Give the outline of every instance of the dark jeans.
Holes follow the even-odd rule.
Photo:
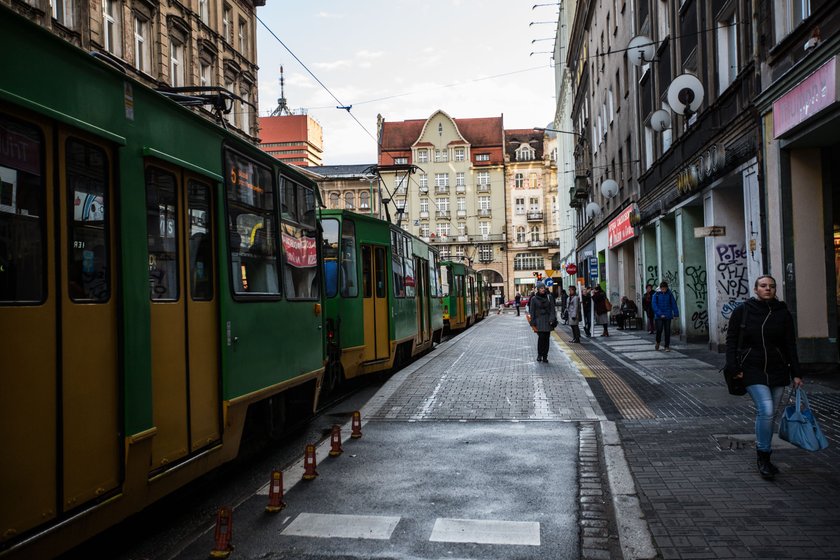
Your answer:
[[[573,342],[579,342],[580,340],[580,329],[578,325],[571,325],[571,327],[573,338]]]
[[[648,310],[644,313],[646,313],[648,323],[647,326],[648,332],[654,332],[654,328],[655,322],[654,315],[652,310]]]
[[[656,342],[660,343],[662,339],[663,329],[664,331],[664,345],[666,348],[670,347],[671,325],[671,319],[656,318]]]
[[[549,349],[550,331],[545,332],[538,332],[538,342],[537,344],[538,356],[543,357],[547,357]]]
[[[515,305],[516,313],[517,316],[520,316],[520,307],[519,305]]]

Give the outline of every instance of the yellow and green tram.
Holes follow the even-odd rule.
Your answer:
[[[302,403],[310,414],[316,403],[325,365],[316,184],[236,136],[0,6],[0,326],[0,450],[0,556],[50,557],[75,545],[237,455],[246,422],[265,417],[274,429],[289,412],[286,403]]]
[[[324,386],[330,389],[343,380],[400,366],[411,358],[431,349],[434,343],[440,342],[443,329],[440,276],[437,251],[422,240],[383,220],[343,210],[321,209],[319,219],[323,238],[324,293],[328,365]]]
[[[478,279],[480,275],[470,267],[462,262],[446,260],[441,262],[441,266],[443,273],[443,315],[444,325],[450,330],[460,330],[468,327],[486,315],[486,305],[484,315],[480,313],[482,297],[479,292]]]

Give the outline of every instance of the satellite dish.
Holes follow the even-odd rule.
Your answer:
[[[671,127],[671,118],[669,112],[663,109],[661,109],[656,111],[651,115],[650,126],[655,132],[661,132]]]
[[[601,215],[601,208],[598,204],[594,202],[590,202],[586,207],[586,213],[587,217],[591,219]]]
[[[652,61],[655,53],[655,45],[652,39],[643,35],[639,35],[631,39],[627,48],[628,58],[631,63],[636,66],[641,66]]]
[[[703,100],[704,92],[703,85],[697,77],[691,74],[682,74],[673,80],[668,89],[667,99],[670,107],[675,113],[689,117],[698,110]]]
[[[602,195],[607,198],[610,199],[614,197],[618,194],[619,190],[619,185],[615,180],[611,179],[606,179],[601,185],[600,190]]]

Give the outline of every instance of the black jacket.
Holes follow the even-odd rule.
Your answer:
[[[772,387],[786,385],[792,382],[793,377],[801,377],[793,318],[784,302],[777,300],[764,301],[752,298],[733,311],[729,321],[726,343],[726,369],[732,372],[743,371],[745,385],[764,384]],[[742,320],[746,310],[746,321],[740,356],[738,352],[738,343]]]
[[[531,317],[530,324],[535,327],[537,332],[548,332],[552,331],[557,322],[555,306],[552,296],[549,294],[542,295],[538,293],[530,298],[529,303],[529,313]]]

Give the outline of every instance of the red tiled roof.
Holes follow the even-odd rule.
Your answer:
[[[502,117],[454,119],[455,124],[462,135],[474,148],[488,146],[501,146],[503,142],[503,130]],[[403,150],[411,147],[419,138],[427,119],[396,122],[382,122],[381,151]]]

